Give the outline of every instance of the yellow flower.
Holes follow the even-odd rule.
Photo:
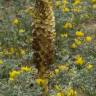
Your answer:
[[[50,72],[49,74],[49,78],[51,78],[55,76],[54,70],[53,72]]]
[[[88,36],[85,38],[86,42],[91,42],[92,41],[92,37],[90,36]]]
[[[61,1],[56,1],[56,7],[59,7],[61,5]]]
[[[9,54],[14,54],[14,48],[12,46],[9,50]]]
[[[76,31],[76,36],[81,37],[85,36],[84,35],[84,33],[80,31]]]
[[[64,96],[64,93],[63,92],[59,92],[55,95],[58,96]]]
[[[23,66],[22,68],[21,66],[21,71],[26,71],[27,72],[31,71],[31,68],[27,66]]]
[[[41,86],[45,85],[48,81],[47,79],[43,79],[40,78],[35,80],[36,81],[36,85],[37,83],[40,87]]]
[[[89,64],[85,67],[89,70],[91,70],[93,67],[93,65],[91,64]]]
[[[9,72],[9,80],[14,80],[16,76],[20,75],[20,71],[12,70],[14,71]]]
[[[67,21],[64,25],[65,30],[66,29],[69,28],[71,28],[73,27],[72,23],[68,22]]]
[[[26,53],[24,49],[20,49],[20,51],[21,55],[25,55]]]
[[[67,65],[61,65],[57,67],[59,68],[58,69],[61,71],[68,70],[69,69]]]
[[[92,0],[92,4],[93,2],[95,5],[96,1],[96,0]]]
[[[3,60],[0,59],[0,64],[3,64]]]
[[[19,33],[24,33],[25,31],[25,29],[19,29]]]
[[[67,33],[64,33],[62,34],[61,35],[62,38],[66,37],[67,39],[68,35]]]
[[[55,90],[61,90],[61,87],[58,85],[56,85],[54,86]]]
[[[68,0],[63,0],[63,4],[65,5],[68,4]]]
[[[84,63],[84,58],[83,60],[82,56],[78,55],[75,57],[75,63],[79,65],[85,64]]]
[[[56,74],[60,73],[60,70],[59,69],[55,69],[54,72]]]
[[[75,38],[75,42],[77,45],[81,45],[82,43],[80,40],[76,39]]]
[[[64,13],[65,12],[69,12],[70,10],[70,9],[66,7],[62,9]]]
[[[73,5],[77,5],[81,3],[81,1],[79,0],[75,0],[73,4]]]
[[[70,88],[67,90],[67,96],[77,96],[77,93],[74,89]]]
[[[14,26],[15,25],[18,25],[19,23],[19,21],[16,17],[13,21]]]
[[[70,47],[74,49],[75,48],[77,48],[77,46],[74,42]]]

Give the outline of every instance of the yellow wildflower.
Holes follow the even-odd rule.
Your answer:
[[[59,69],[55,69],[54,72],[56,74],[60,73],[60,70]]]
[[[49,74],[49,78],[51,78],[55,76],[55,73],[54,72],[50,72]]]
[[[59,92],[55,95],[58,96],[64,96],[64,93],[63,92]]]
[[[78,55],[75,57],[75,63],[79,65],[85,64],[84,63],[84,58],[83,60],[82,56]]]
[[[19,20],[16,18],[15,18],[12,23],[15,25],[18,25],[19,24]]]
[[[71,28],[73,27],[72,23],[68,22],[67,21],[64,25],[65,30],[66,29],[69,28]]]
[[[21,71],[26,71],[27,72],[31,71],[31,67],[26,66],[22,66],[24,67],[21,67]]]
[[[69,12],[70,10],[70,9],[66,7],[62,9],[64,13],[65,12]]]
[[[96,0],[92,0],[92,4],[93,2],[95,5],[96,1]]]
[[[74,49],[75,48],[77,48],[77,46],[74,42],[70,47]]]
[[[82,43],[80,40],[76,39],[75,38],[75,42],[77,45],[81,45]]]
[[[37,84],[40,86],[44,85],[49,81],[47,79],[43,79],[40,78],[35,80],[36,81],[36,85]]]
[[[14,54],[14,48],[12,46],[9,50],[9,54]]]
[[[91,64],[89,64],[85,67],[89,70],[91,70],[93,67],[93,65]]]
[[[24,49],[20,49],[20,51],[21,55],[25,55],[26,53]]]
[[[85,38],[86,42],[91,42],[92,41],[92,37],[90,36],[88,36]]]
[[[3,64],[3,60],[0,59],[0,64]]]
[[[56,85],[54,86],[55,90],[61,90],[61,87],[58,85]]]
[[[79,0],[75,0],[73,4],[73,5],[77,5],[81,3],[81,1]]]
[[[70,88],[67,90],[67,96],[77,96],[77,93],[74,89]]]
[[[61,65],[57,67],[59,68],[58,69],[61,71],[68,70],[68,66],[66,65]]]
[[[66,37],[67,39],[68,35],[67,33],[64,33],[62,34],[61,35],[62,38]]]
[[[25,29],[19,29],[19,33],[24,33],[25,31]]]
[[[61,5],[61,1],[56,1],[56,7],[59,7]]]
[[[80,31],[76,31],[76,36],[81,37],[85,36],[84,35],[84,33]]]
[[[68,0],[63,0],[63,4],[65,5],[68,4]]]
[[[14,80],[16,76],[20,75],[20,71],[12,70],[14,71],[9,72],[9,80]]]

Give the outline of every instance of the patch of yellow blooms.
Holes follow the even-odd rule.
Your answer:
[[[82,44],[81,40],[77,39],[73,40],[76,42],[72,43],[73,44],[69,47],[73,48],[76,48]]]
[[[68,35],[67,33],[62,33],[61,36],[62,38],[66,37],[67,39]]]
[[[23,66],[22,68],[21,66],[21,71],[29,72],[28,71],[30,72],[31,71],[31,67]]]
[[[58,91],[62,90],[63,89],[59,86],[61,85],[54,85],[54,89]]]
[[[67,71],[69,68],[66,64],[64,65],[59,65],[58,68],[60,71]]]
[[[81,40],[77,39],[75,39],[75,43],[78,45],[81,45],[82,44]]]
[[[19,19],[17,18],[15,18],[12,22],[13,25],[18,25],[19,23]]]
[[[74,0],[74,1],[73,5],[77,5],[81,3],[81,0]]]
[[[74,49],[78,47],[77,46],[76,43],[72,43],[72,45],[70,47]]]
[[[12,46],[9,50],[10,55],[11,54],[14,54],[15,50]]]
[[[72,88],[69,88],[65,91],[67,91],[66,94],[66,95],[63,93],[65,92],[59,92],[55,95],[57,96],[77,96],[77,92]]]
[[[46,84],[47,84],[48,80],[46,79],[39,78],[35,80],[37,85],[42,86]]]
[[[76,36],[79,37],[83,37],[84,36],[84,32],[80,31],[76,31]]]
[[[19,33],[24,33],[25,31],[25,29],[19,29]]]
[[[30,72],[31,70],[31,68],[27,66],[23,66],[22,65],[21,70],[13,70],[10,72],[9,73],[9,80],[13,80],[18,76],[22,73],[20,72]]]
[[[21,72],[19,71],[14,70],[10,72],[9,75],[9,77],[10,75],[9,80],[13,80],[17,77],[16,76],[20,75]]]
[[[67,21],[64,25],[65,30],[66,29],[70,28],[68,29],[72,28],[73,28],[73,27],[72,23],[68,22]]]
[[[56,1],[56,7],[59,7],[61,5],[61,1]]]
[[[85,61],[82,56],[78,55],[76,56],[75,57],[75,64],[80,65],[84,64]]]
[[[3,64],[3,61],[4,60],[0,59],[0,64]]]
[[[49,74],[49,78],[51,78],[59,74],[61,72],[66,71],[70,68],[66,65],[68,64],[63,64],[65,65],[59,65],[55,70],[50,72]]]
[[[85,67],[89,70],[93,69],[93,64],[89,64]]]
[[[58,96],[65,96],[63,92],[59,92],[55,95]]]
[[[26,50],[22,49],[20,49],[20,51],[21,55],[25,55],[26,54]]]
[[[96,0],[92,0],[92,3],[96,3]]]
[[[87,36],[85,39],[86,42],[91,42],[92,41],[92,37],[91,36]]]
[[[68,88],[67,91],[67,96],[77,96],[77,92],[72,88]]]
[[[61,10],[64,12],[69,12],[71,10],[67,7],[65,7]]]

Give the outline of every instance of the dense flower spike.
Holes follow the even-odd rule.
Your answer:
[[[35,10],[34,14],[35,14],[33,18],[33,21],[32,25],[33,29],[32,33],[33,37],[33,41],[32,44],[34,53],[33,56],[33,61],[40,73],[44,72],[42,73],[44,73],[47,68],[48,70],[49,64],[52,64],[53,63],[54,53],[54,38],[55,20],[52,8],[52,6],[48,0],[36,0],[35,6]]]

